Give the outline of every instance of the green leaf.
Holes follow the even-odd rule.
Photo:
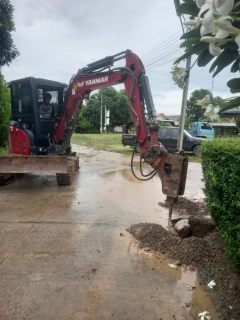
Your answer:
[[[217,70],[214,72],[213,77],[214,77],[227,66],[233,62],[236,58],[235,57],[235,51],[226,48],[226,53],[224,53],[223,57],[220,62],[222,63],[218,63]]]
[[[221,53],[215,60],[211,66],[209,70],[209,72],[211,72],[217,67],[218,67],[218,71],[217,73],[212,76],[214,76],[218,73],[224,68],[236,59],[235,54],[236,54],[235,50],[231,50],[230,47],[230,43],[227,43],[223,46],[220,47],[223,48],[223,49]]]
[[[229,42],[229,48],[233,50],[237,50],[238,48],[237,44],[234,42]]]
[[[200,10],[196,5],[195,3],[191,3],[187,2],[189,3],[184,3],[180,5],[177,9],[177,14],[180,15],[182,14],[186,14],[194,16],[198,16],[198,14]]]
[[[233,64],[230,71],[233,73],[234,73],[238,71],[239,71],[239,67],[240,59],[237,59]]]
[[[207,65],[214,57],[211,53],[210,55],[209,48],[208,48],[205,50],[201,53],[200,53],[197,64],[198,64],[199,67],[203,67]]]
[[[217,65],[221,63],[221,62],[224,58],[224,57],[226,54],[228,50],[230,50],[227,46],[222,52],[216,59],[211,66],[209,70],[210,74],[212,72]]]
[[[176,64],[188,57],[194,54],[198,54],[204,50],[208,45],[207,43],[203,43],[203,42],[193,47],[187,51],[186,52],[186,53],[177,59],[174,63],[175,64]]]
[[[227,86],[229,87],[231,92],[233,93],[240,92],[240,78],[235,78],[233,79],[232,79],[227,82]]]
[[[235,108],[240,106],[240,97],[236,97],[231,99],[230,99],[224,107],[223,108],[222,107],[220,111],[223,112],[227,110]],[[232,80],[234,80],[233,78]]]
[[[201,38],[200,31],[200,27],[196,28],[195,28],[183,34],[180,38],[181,39],[199,38],[199,39]]]
[[[200,43],[200,38],[193,38],[188,40],[187,40],[182,43],[181,42],[180,48],[189,46],[195,44]]]

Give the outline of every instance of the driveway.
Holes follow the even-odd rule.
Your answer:
[[[27,174],[8,185],[0,189],[1,208],[0,213],[0,275],[1,279],[0,294],[0,319],[80,319],[149,319],[176,320],[198,319],[197,314],[207,309],[214,316],[215,308],[197,282],[195,272],[182,268],[176,270],[169,267],[170,260],[158,254],[140,250],[135,240],[125,230],[132,224],[142,222],[153,222],[168,227],[168,212],[157,204],[165,199],[161,192],[161,183],[158,177],[146,182],[137,181],[133,176],[130,169],[130,155],[94,151],[83,147],[75,147],[80,156],[80,172],[71,186],[57,187],[54,175],[41,175]],[[202,197],[201,165],[190,163],[186,191],[186,196],[197,199]],[[193,291],[188,289],[193,287],[197,288]]]

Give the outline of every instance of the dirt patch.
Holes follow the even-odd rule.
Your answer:
[[[221,319],[240,319],[240,306],[239,302],[240,282],[240,273],[232,267],[233,262],[224,256],[225,246],[219,234],[215,229],[203,237],[190,236],[186,238],[182,239],[174,233],[166,230],[161,225],[155,224],[146,223],[133,225],[128,230],[139,242],[139,247],[159,251],[168,257],[177,260],[177,263],[188,265],[192,269],[196,269],[199,282],[209,294],[221,314]],[[196,223],[207,215],[207,210],[204,201],[196,201],[180,198],[178,204],[175,205],[175,210],[179,211],[179,216],[186,215]],[[212,289],[208,288],[208,284],[213,279],[217,285]],[[168,203],[163,203],[162,206],[168,207]]]

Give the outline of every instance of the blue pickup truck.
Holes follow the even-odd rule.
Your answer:
[[[205,138],[209,140],[213,140],[215,132],[213,126],[208,122],[195,121],[195,122],[190,123],[189,129],[190,129],[189,133],[193,136],[196,137]]]

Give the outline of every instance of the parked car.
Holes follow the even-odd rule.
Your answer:
[[[162,143],[166,149],[173,148],[171,149],[176,149],[177,147],[178,138],[179,134],[179,128],[177,127],[160,127],[158,134],[158,141]],[[201,143],[207,139],[192,136],[185,130],[184,129],[183,144],[183,150],[188,151],[192,151],[194,155],[199,156],[201,153]]]
[[[179,132],[179,127],[171,127],[163,126],[159,128],[158,137],[158,141],[161,142],[166,149],[177,149],[177,145]],[[201,144],[205,139],[191,136],[186,130],[184,130],[183,145],[183,150],[188,151],[192,151],[194,155],[199,156],[201,153]],[[124,146],[128,145],[132,147],[136,146],[136,152],[139,149],[137,145],[137,139],[136,135],[132,134],[123,134],[122,137],[122,143]]]

